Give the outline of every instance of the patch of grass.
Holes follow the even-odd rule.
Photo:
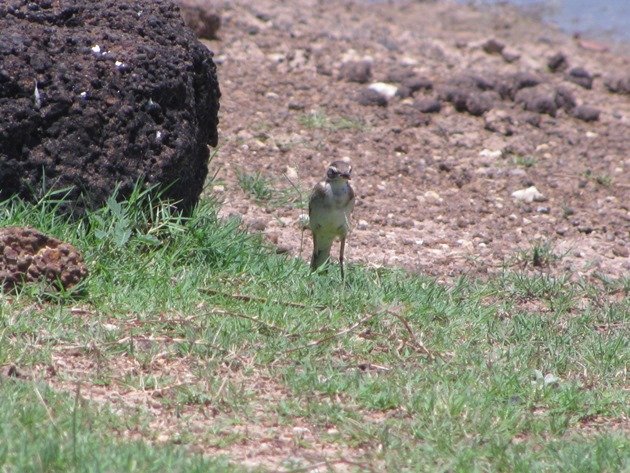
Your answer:
[[[520,155],[515,155],[513,159],[513,163],[518,166],[526,168],[529,168],[534,167],[537,161],[536,158],[532,156]]]
[[[139,190],[129,202],[109,201],[107,206],[74,223],[55,214],[55,198],[30,205],[13,200],[0,204],[0,225],[32,225],[80,248],[91,271],[80,292],[45,299],[34,286],[0,298],[0,367],[12,366],[34,379],[44,378],[59,394],[43,391],[44,404],[35,393],[35,381],[0,380],[0,434],[11,442],[0,442],[0,462],[6,470],[73,471],[153,471],[202,471],[225,466],[224,460],[198,457],[194,451],[228,455],[237,462],[263,458],[271,471],[291,462],[302,465],[345,463],[358,470],[411,471],[621,471],[630,468],[627,367],[630,360],[627,332],[630,312],[629,281],[578,281],[545,273],[546,265],[535,266],[536,273],[509,270],[485,282],[461,278],[448,285],[393,269],[370,269],[350,264],[343,283],[335,266],[313,275],[304,261],[270,253],[258,238],[239,231],[238,222],[218,220],[216,204],[204,202],[187,218],[172,213],[170,205]],[[523,256],[529,270],[535,259],[552,264],[555,251],[541,243]],[[81,382],[81,410],[75,409],[73,387]],[[255,453],[270,442],[274,445],[273,458]]]
[[[240,186],[245,192],[258,202],[274,207],[306,208],[307,194],[294,183],[292,182],[282,185],[271,178],[265,176],[259,172],[249,173],[242,170],[237,171],[237,179]]]
[[[301,125],[309,129],[318,129],[331,131],[350,130],[364,130],[366,126],[362,120],[349,117],[329,117],[323,110],[319,110],[302,115],[299,120]]]
[[[263,202],[268,201],[274,196],[274,191],[270,179],[266,177],[260,172],[248,173],[242,170],[237,170],[237,181],[242,190],[256,200]]]
[[[531,248],[519,251],[516,256],[516,264],[523,267],[544,268],[548,268],[562,259],[564,255],[557,253],[550,242],[546,241],[537,241],[532,244]]]
[[[613,177],[607,174],[594,174],[590,169],[584,172],[584,176],[585,178],[593,181],[597,184],[601,186],[606,188],[611,187],[613,183]]]
[[[126,430],[125,421],[111,412],[107,406],[99,407],[85,403],[80,396],[54,392],[42,383],[8,379],[0,381],[0,433],[2,440],[0,447],[0,470],[5,471],[30,471],[53,472],[83,471],[87,472],[108,471],[143,472],[234,472],[246,470],[229,464],[227,459],[208,459],[175,446],[162,446],[157,448],[139,440],[128,439],[115,434]]]

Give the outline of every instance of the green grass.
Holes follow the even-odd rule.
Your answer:
[[[302,115],[299,120],[301,125],[308,129],[315,129],[331,131],[350,130],[356,130],[361,131],[365,130],[366,126],[362,120],[354,118],[341,116],[335,117],[331,117],[321,110]]]
[[[515,155],[513,159],[513,163],[518,166],[526,168],[529,168],[534,167],[537,161],[535,157],[529,156],[519,155]]]
[[[237,181],[242,190],[251,198],[259,203],[274,207],[305,208],[306,204],[306,193],[298,187],[298,183],[294,183],[287,178],[283,185],[277,182],[273,179],[264,175],[260,172],[248,172],[240,168],[237,172]]]
[[[36,284],[0,298],[0,365],[4,376],[12,365],[23,378],[0,377],[0,439],[0,470],[15,471],[226,471],[226,457],[242,462],[245,451],[272,442],[276,453],[269,471],[324,462],[332,469],[340,462],[357,471],[522,471],[614,472],[630,470],[628,363],[629,280],[575,282],[546,273],[544,264],[536,273],[509,271],[485,282],[462,278],[448,285],[393,269],[373,270],[350,264],[344,284],[335,266],[322,274],[311,274],[303,261],[274,254],[258,237],[242,233],[236,221],[219,221],[214,203],[204,201],[188,219],[172,214],[171,207],[138,190],[127,203],[110,200],[108,206],[74,223],[56,215],[54,195],[33,206],[14,200],[0,204],[0,225],[30,225],[78,246],[88,263],[91,275],[78,290],[52,295]],[[554,253],[540,246],[538,259]],[[305,435],[294,433],[294,427],[309,429]]]

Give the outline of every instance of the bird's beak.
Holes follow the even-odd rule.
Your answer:
[[[347,180],[351,180],[351,177],[349,173],[343,173],[339,175],[341,176],[341,177]]]

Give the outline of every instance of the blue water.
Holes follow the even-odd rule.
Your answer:
[[[531,11],[541,15],[543,20],[556,25],[570,34],[578,33],[590,38],[599,38],[623,42],[630,42],[630,0],[508,0],[507,2],[521,7],[526,11]],[[505,0],[473,0],[468,3],[479,4],[506,3]]]

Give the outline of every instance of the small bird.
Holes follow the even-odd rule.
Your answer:
[[[339,260],[342,279],[344,275],[344,253],[346,237],[350,229],[350,219],[354,204],[354,192],[350,184],[352,166],[344,161],[335,161],[328,167],[325,180],[315,186],[309,199],[309,224],[313,238],[313,252],[311,260],[311,268],[313,272],[329,259],[332,245],[335,238],[340,238],[340,255]]]

